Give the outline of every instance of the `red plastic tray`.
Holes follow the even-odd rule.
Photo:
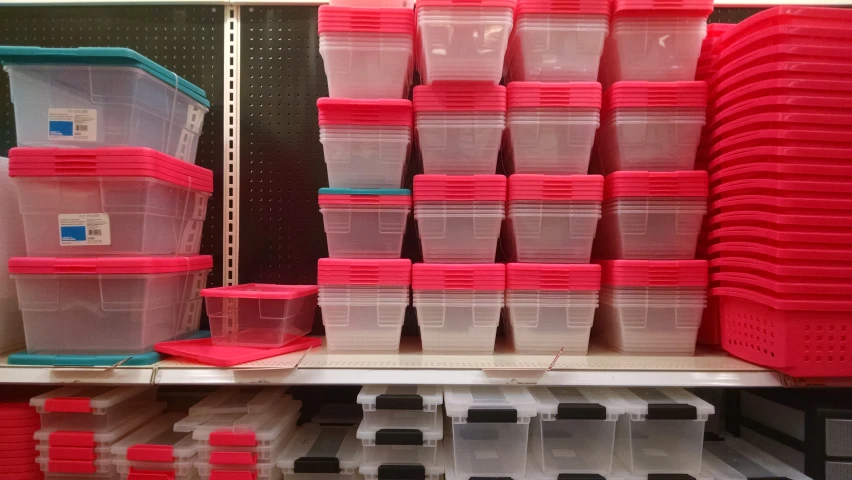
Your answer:
[[[834,97],[808,96],[798,95],[766,96],[751,100],[743,101],[729,108],[716,112],[705,128],[708,131],[713,131],[728,123],[741,119],[760,114],[815,114],[844,115],[849,112],[852,107],[852,93],[847,97],[842,98]]]
[[[838,259],[846,258],[852,256],[852,248],[844,248],[852,243],[850,239],[852,234],[846,233],[833,233],[806,231],[801,230],[797,231],[779,231],[776,226],[766,223],[759,225],[713,225],[712,229],[708,231],[707,240],[712,243],[719,242],[757,242],[794,249],[799,248],[810,249],[831,248],[843,253]]]
[[[708,117],[713,118],[717,112],[736,106],[743,102],[767,96],[790,95],[815,96],[829,98],[847,99],[852,97],[852,82],[848,81],[799,79],[793,78],[768,80],[749,83],[727,94],[720,96],[712,95],[708,105]]]

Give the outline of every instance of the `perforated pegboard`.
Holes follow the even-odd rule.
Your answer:
[[[0,7],[0,45],[26,45],[46,47],[125,47],[133,49],[173,71],[205,90],[212,107],[206,117],[199,143],[196,163],[214,171],[214,195],[208,204],[208,212],[204,227],[201,251],[214,256],[214,269],[209,281],[209,285],[221,285],[222,231],[222,118],[224,15],[222,6],[187,6],[166,5],[160,6],[22,7]],[[14,114],[10,98],[8,76],[0,73],[0,155],[6,156],[9,149],[15,146]]]

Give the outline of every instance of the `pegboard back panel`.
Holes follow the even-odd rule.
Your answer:
[[[46,47],[125,47],[133,49],[173,71],[205,90],[212,107],[206,116],[198,147],[196,164],[214,171],[214,196],[208,203],[208,211],[202,238],[201,253],[214,255],[214,268],[209,280],[209,285],[221,285],[222,281],[222,158],[222,80],[224,15],[222,6],[163,6],[25,7],[0,7],[0,45],[24,45]],[[8,76],[3,72],[0,76],[0,155],[5,156],[16,143],[14,115],[10,97]]]

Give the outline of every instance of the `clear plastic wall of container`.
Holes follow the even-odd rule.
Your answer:
[[[393,205],[370,206],[366,205],[325,205],[320,208],[322,214],[330,258],[400,258],[403,238],[409,214],[411,210],[411,206]]]
[[[242,386],[231,386],[219,388],[188,409],[189,415],[211,415],[229,413],[262,413],[268,411],[278,403],[291,397],[285,394],[289,387],[264,387]]]
[[[41,418],[41,429],[107,431],[118,427],[141,408],[155,402],[157,395],[156,387],[87,387],[69,386],[60,388],[32,398],[29,404],[35,407]],[[86,411],[80,412],[81,403],[87,403]]]
[[[364,424],[371,428],[404,428],[431,429],[443,424],[443,416],[438,414],[439,406],[443,404],[443,389],[439,386],[398,386],[376,385],[374,386],[364,386],[357,397],[357,401],[363,408]]]
[[[409,303],[409,286],[397,286],[341,285],[337,286],[321,285],[318,303],[322,311],[323,322],[326,332],[326,345],[329,351],[398,351],[405,311]]]
[[[468,204],[417,204],[414,208],[414,217],[417,222],[424,263],[493,263],[495,259],[498,239],[505,212],[504,203],[492,202],[477,202]]]
[[[598,302],[598,291],[560,291],[506,290],[506,308],[510,339],[516,352],[521,354],[558,353],[577,355],[586,355],[588,348],[590,335]]]
[[[785,478],[791,480],[810,480],[810,478],[741,439],[725,436],[722,441],[705,442],[702,460],[703,470],[712,473],[716,479],[727,480],[747,480],[757,478]]]
[[[584,108],[528,108],[509,108],[507,115],[507,126],[508,132],[504,158],[513,173],[546,174],[558,175],[587,174],[596,131],[600,123],[600,109]]]
[[[277,465],[282,471],[286,480],[355,480],[362,453],[361,443],[356,437],[357,427],[329,427],[306,423],[299,428],[278,460]]]
[[[424,353],[493,353],[501,312],[504,304],[504,292],[484,290],[413,290],[413,305],[417,312],[417,317]]]

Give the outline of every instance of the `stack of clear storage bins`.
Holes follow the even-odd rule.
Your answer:
[[[169,413],[155,418],[138,430],[113,445],[111,450],[116,468],[123,480],[131,480],[131,475],[135,478],[167,478],[175,480],[192,480],[197,478],[195,465],[196,457],[196,445],[191,434],[174,432],[172,427],[185,415],[178,413]]]
[[[284,480],[356,480],[362,478],[358,472],[362,453],[361,442],[356,438],[357,426],[323,426],[315,424],[305,424],[298,429],[280,457],[278,457],[277,465],[283,474]]]

